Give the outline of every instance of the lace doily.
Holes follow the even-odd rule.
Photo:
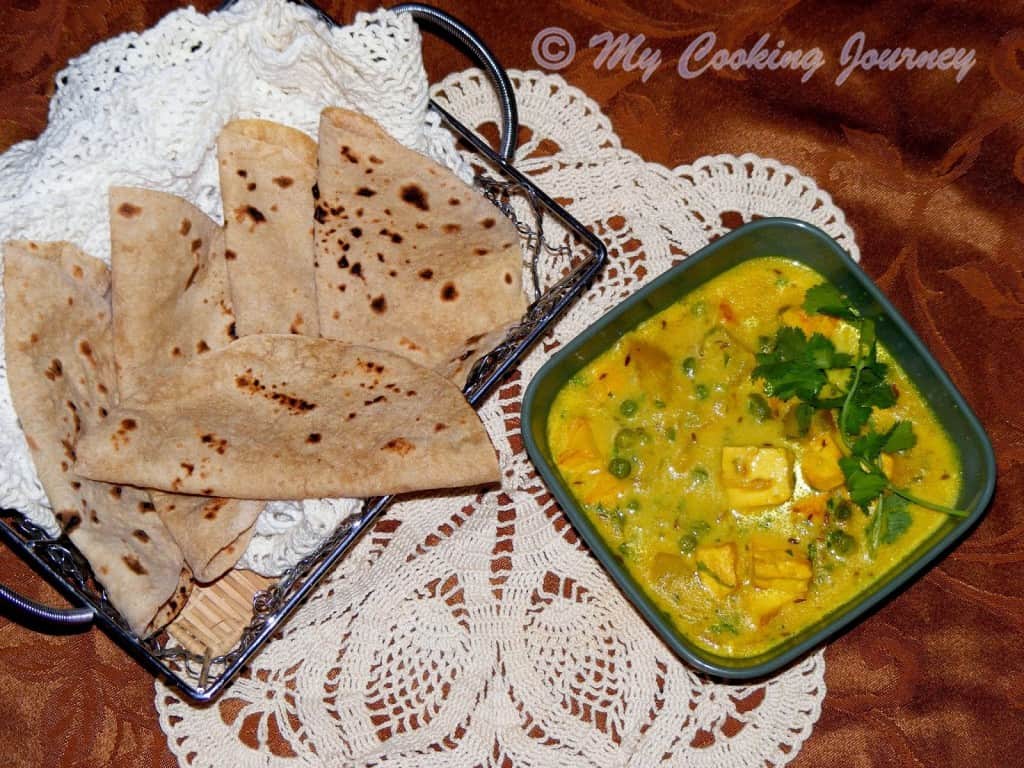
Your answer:
[[[480,410],[506,470],[503,490],[475,496],[426,495],[396,503],[214,706],[194,707],[157,680],[156,706],[171,749],[185,766],[353,765],[782,766],[791,761],[813,729],[825,692],[823,655],[819,652],[770,680],[742,686],[708,682],[676,658],[637,614],[582,545],[533,472],[521,449],[518,416],[524,386],[554,350],[643,283],[727,230],[735,217],[786,215],[814,222],[858,257],[852,233],[828,195],[794,169],[752,155],[711,157],[670,170],[625,150],[596,103],[555,75],[514,72],[522,120],[530,132],[516,163],[608,243],[611,262],[600,281],[577,303]],[[321,103],[349,105],[379,118],[394,135],[465,173],[450,137],[424,113],[426,93],[417,32],[409,20],[384,13],[359,17],[352,27],[330,33],[307,12],[279,0],[243,0],[226,14],[175,13],[141,36],[126,35],[96,47],[63,72],[48,131],[38,142],[18,145],[0,160],[0,237],[71,238],[98,256],[107,257],[106,233],[95,227],[109,183],[141,184],[182,194],[218,217],[211,134],[229,116],[254,114],[312,130]],[[42,522],[48,513],[14,420],[6,384],[0,386],[0,503],[30,510]],[[495,121],[497,102],[481,73],[469,70],[434,86],[434,96],[471,127]],[[292,554],[309,547],[331,522],[293,504],[260,521],[263,539],[288,536]],[[553,255],[542,270],[548,283],[568,266]]]
[[[503,490],[472,497],[434,494],[397,503],[214,706],[196,708],[158,682],[155,701],[171,748],[184,766],[239,765],[654,766],[781,766],[791,761],[813,729],[825,693],[823,656],[820,651],[769,681],[746,685],[715,684],[695,674],[663,645],[579,542],[522,452],[518,416],[524,386],[553,351],[642,284],[728,229],[723,213],[744,218],[784,214],[816,223],[858,258],[852,232],[828,195],[794,169],[752,155],[711,157],[669,171],[625,150],[596,103],[558,77],[534,72],[511,72],[528,138],[517,154],[517,165],[604,238],[612,260],[603,277],[534,349],[513,378],[483,405],[480,413],[498,449],[505,474]],[[498,104],[479,71],[453,75],[432,89],[434,97],[471,126],[493,122]],[[548,284],[568,266],[555,255],[542,266]]]

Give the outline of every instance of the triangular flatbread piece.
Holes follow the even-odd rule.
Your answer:
[[[114,345],[121,399],[128,398],[158,384],[190,360],[225,346],[235,337],[235,318],[228,289],[224,234],[219,226],[187,201],[169,194],[141,189],[113,187],[110,192],[110,219],[112,256]],[[257,501],[202,498],[153,493],[152,500],[158,514],[176,539],[197,581],[209,582],[233,566],[244,551],[263,505]]]
[[[118,399],[110,329],[109,276],[106,266],[69,243],[8,242],[4,251],[5,333],[7,376],[13,400],[41,483],[66,533],[88,560],[96,577],[135,633],[142,636],[170,620],[183,603],[177,591],[184,564],[182,554],[145,492],[132,487],[95,482],[74,472],[77,440],[82,429],[100,428]]]
[[[477,339],[521,317],[526,307],[521,281],[522,261],[518,235],[513,226],[492,204],[446,169],[398,143],[368,117],[334,107],[321,113],[315,237],[317,298],[322,336],[385,349],[431,368],[446,367]]]
[[[182,493],[238,498],[279,499],[371,496],[417,490],[469,486],[497,481],[500,476],[495,453],[481,422],[458,389],[441,375],[381,350],[294,335],[255,335],[242,338],[224,349],[199,356],[167,379],[162,386],[123,402],[107,421],[88,431],[79,441],[77,471],[97,479],[115,478],[135,485]]]
[[[224,126],[217,141],[221,191],[224,207],[227,264],[232,302],[239,336],[261,333],[296,333],[315,337],[319,335],[313,261],[313,186],[316,180],[317,143],[297,129],[262,120],[236,120]]]

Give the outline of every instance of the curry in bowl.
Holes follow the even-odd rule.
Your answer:
[[[779,256],[759,256],[724,270],[629,330],[567,379],[553,396],[545,422],[546,453],[576,505],[646,598],[689,645],[731,660],[762,656],[869,590],[929,541],[951,518],[968,514],[956,507],[962,484],[961,454],[912,380],[876,335],[875,320],[862,314],[840,289],[804,263]]]

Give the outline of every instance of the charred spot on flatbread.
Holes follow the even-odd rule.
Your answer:
[[[401,188],[400,193],[401,199],[407,203],[422,211],[429,211],[428,197],[425,191],[417,184],[407,184]]]
[[[235,209],[235,220],[240,223],[248,219],[251,221],[253,226],[266,222],[266,216],[258,209],[252,205],[244,205]]]

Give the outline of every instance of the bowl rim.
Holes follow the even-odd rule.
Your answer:
[[[996,476],[995,457],[989,437],[961,393],[904,318],[871,279],[831,236],[809,222],[783,217],[766,217],[746,224],[713,241],[629,295],[562,346],[534,375],[524,393],[521,417],[521,431],[528,456],[577,533],[631,603],[666,644],[693,667],[706,674],[728,680],[747,680],[772,674],[847,629],[911,583],[920,572],[933,565],[970,531],[986,512],[994,492]],[[805,638],[773,654],[772,649],[748,658],[759,660],[744,666],[742,657],[734,659],[707,652],[687,640],[649,598],[607,546],[597,530],[565,487],[555,466],[546,459],[531,424],[547,422],[547,413],[542,413],[540,422],[534,418],[539,390],[591,337],[607,328],[651,294],[710,257],[727,244],[769,228],[798,230],[809,234],[838,258],[845,268],[879,306],[952,399],[969,427],[966,440],[976,441],[985,480],[970,513],[908,563],[896,566],[881,578],[887,581],[858,602],[856,596],[836,609],[841,613],[813,631],[809,631],[828,615],[796,634],[807,633]],[[579,368],[593,360],[595,355],[584,361]],[[737,663],[719,663],[718,659]],[[662,310],[655,309],[647,318]]]

